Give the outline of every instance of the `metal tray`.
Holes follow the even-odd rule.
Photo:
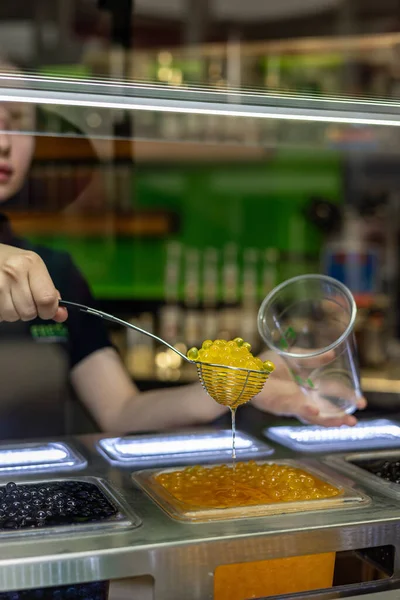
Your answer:
[[[98,442],[98,448],[108,461],[119,466],[135,466],[180,465],[219,462],[225,458],[229,459],[232,455],[232,434],[230,430],[201,429],[192,431],[149,435],[141,435],[103,439]],[[238,459],[256,459],[271,455],[274,451],[270,446],[248,434],[238,431],[236,435],[236,452]]]
[[[400,495],[400,484],[389,482],[353,463],[364,462],[372,460],[391,460],[396,459],[400,461],[400,449],[394,450],[370,452],[353,453],[340,455],[327,456],[322,459],[326,464],[349,475],[360,482],[365,486],[369,486],[381,493],[399,499]]]
[[[5,473],[31,471],[39,472],[44,471],[76,470],[81,469],[87,466],[87,462],[82,455],[69,445],[63,442],[40,442],[36,443],[0,444],[0,474]]]
[[[116,514],[106,519],[90,523],[75,524],[69,525],[44,526],[39,528],[27,528],[12,530],[0,530],[0,539],[4,538],[26,536],[54,536],[62,534],[63,536],[76,534],[81,535],[85,533],[95,534],[111,531],[118,531],[122,529],[139,527],[142,523],[139,517],[133,512],[129,506],[119,495],[109,483],[102,479],[96,477],[86,476],[81,477],[45,479],[32,479],[26,480],[18,479],[18,485],[53,484],[68,481],[86,482],[95,485],[118,510]],[[8,480],[0,480],[0,486],[5,485],[9,481]]]
[[[350,487],[338,479],[318,468],[311,466],[304,462],[286,459],[288,460],[264,461],[257,461],[257,464],[266,464],[271,463],[291,466],[300,468],[341,490],[342,495],[331,498],[313,500],[275,503],[243,507],[237,507],[220,509],[216,508],[198,508],[180,501],[172,496],[165,488],[157,483],[155,476],[164,473],[172,472],[178,469],[152,469],[140,471],[132,474],[133,481],[138,486],[173,519],[193,523],[239,519],[254,517],[261,517],[300,512],[349,508],[359,508],[369,504],[370,500],[368,496]]]
[[[264,430],[264,436],[296,451],[309,453],[320,452],[330,452],[351,450],[374,449],[400,447],[400,425],[393,421],[385,418],[360,422],[354,427],[347,426],[328,428],[317,426],[272,427]]]

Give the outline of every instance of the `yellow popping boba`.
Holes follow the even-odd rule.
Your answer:
[[[241,338],[236,338],[230,341],[218,339],[214,341],[205,339],[200,349],[192,348],[187,352],[187,357],[196,364],[200,381],[207,392],[216,402],[234,409],[250,400],[260,392],[269,375],[275,368],[273,363],[269,361],[262,361],[251,354],[251,346]]]

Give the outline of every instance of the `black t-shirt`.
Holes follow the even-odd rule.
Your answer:
[[[67,322],[60,324],[50,321],[45,321],[39,318],[29,322],[5,323],[0,323],[0,335],[2,339],[8,338],[17,339],[30,339],[40,343],[57,343],[67,352],[71,369],[84,359],[97,350],[111,346],[104,323],[101,319],[81,312],[74,309],[69,309]],[[45,263],[56,288],[64,299],[93,307],[95,303],[87,283],[67,253],[32,244],[26,240],[16,237],[13,233],[6,218],[0,214],[0,243],[6,244],[33,251],[39,255]]]

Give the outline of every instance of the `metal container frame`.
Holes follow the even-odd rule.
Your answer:
[[[372,488],[380,493],[396,499],[400,499],[400,484],[393,483],[379,477],[357,465],[352,461],[382,460],[396,458],[400,459],[400,448],[397,450],[383,450],[367,452],[358,452],[346,453],[335,455],[330,455],[322,457],[322,461],[334,469],[336,469],[350,476],[368,488]]]

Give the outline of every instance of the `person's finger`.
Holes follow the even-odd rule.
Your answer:
[[[358,410],[362,410],[366,408],[367,404],[368,404],[366,398],[364,397],[358,399],[356,405]]]
[[[66,321],[68,317],[68,313],[67,309],[63,307],[59,307],[56,313],[52,319],[58,323],[62,323]]]
[[[318,349],[307,349],[296,347],[290,349],[290,353],[295,353],[300,355],[304,355],[301,359],[302,364],[304,369],[315,369],[326,365],[332,362],[336,357],[335,351],[331,350],[318,355],[307,358],[305,356],[318,351]]]
[[[53,319],[59,314],[58,293],[53,283],[44,262],[39,257],[33,253],[30,257],[30,267],[28,270],[28,278],[29,284],[39,317],[45,320]]]
[[[314,418],[314,417],[302,419],[302,418],[298,419],[304,424],[310,425],[316,425],[328,428],[331,427],[339,427],[344,425],[351,426],[355,426],[357,423],[357,419],[352,415],[342,415],[344,416],[333,417],[327,418],[318,416]]]
[[[253,399],[252,404],[261,410],[282,416],[301,416],[305,418],[315,417],[319,414],[319,410],[317,406],[302,393],[297,386],[291,381],[281,381],[269,388],[267,384],[262,393]]]
[[[281,355],[271,352],[267,352],[260,354],[261,361],[270,360],[275,364],[275,369],[270,377],[279,378],[292,378],[289,366],[285,360]],[[336,357],[335,350],[331,350],[322,354],[308,358],[303,358],[301,359],[304,369],[317,369],[327,365],[334,361]],[[305,350],[298,347],[294,347],[290,349],[290,352],[300,354],[310,353],[314,351],[310,349]]]
[[[294,414],[299,414],[303,416],[305,417],[303,418],[317,418],[320,412],[317,406],[309,402],[307,402],[295,413],[291,413]]]
[[[68,317],[68,312],[67,308],[59,306],[58,307],[57,312],[53,318],[56,322],[61,323],[66,321]],[[56,290],[58,300],[60,300],[61,296],[58,290]]]
[[[2,297],[0,303],[1,307],[0,314],[0,320],[7,322],[15,322],[19,320],[19,316],[17,312],[13,303],[12,298],[10,292]]]
[[[7,277],[4,273],[0,273],[0,321],[14,322],[18,319],[18,315],[15,310],[10,293],[9,281]]]
[[[279,403],[275,403],[275,413],[282,415],[295,416],[299,415],[305,418],[319,415],[319,410],[317,406],[311,402],[302,394],[297,393],[282,399]]]
[[[331,397],[329,396],[340,398],[344,401],[360,410],[364,409],[366,407],[367,403],[364,397],[359,396],[352,386],[352,381],[344,381],[333,377],[331,381],[327,379],[320,382],[319,390],[321,398],[320,401],[328,407],[330,403],[324,399]]]
[[[11,287],[10,292],[15,309],[22,321],[29,321],[35,319],[37,316],[37,310],[28,281],[27,275],[16,280]]]
[[[341,418],[333,419],[332,418],[332,423],[329,423],[328,426],[341,426],[339,425],[355,426],[358,422],[357,418],[353,415],[347,415]]]

